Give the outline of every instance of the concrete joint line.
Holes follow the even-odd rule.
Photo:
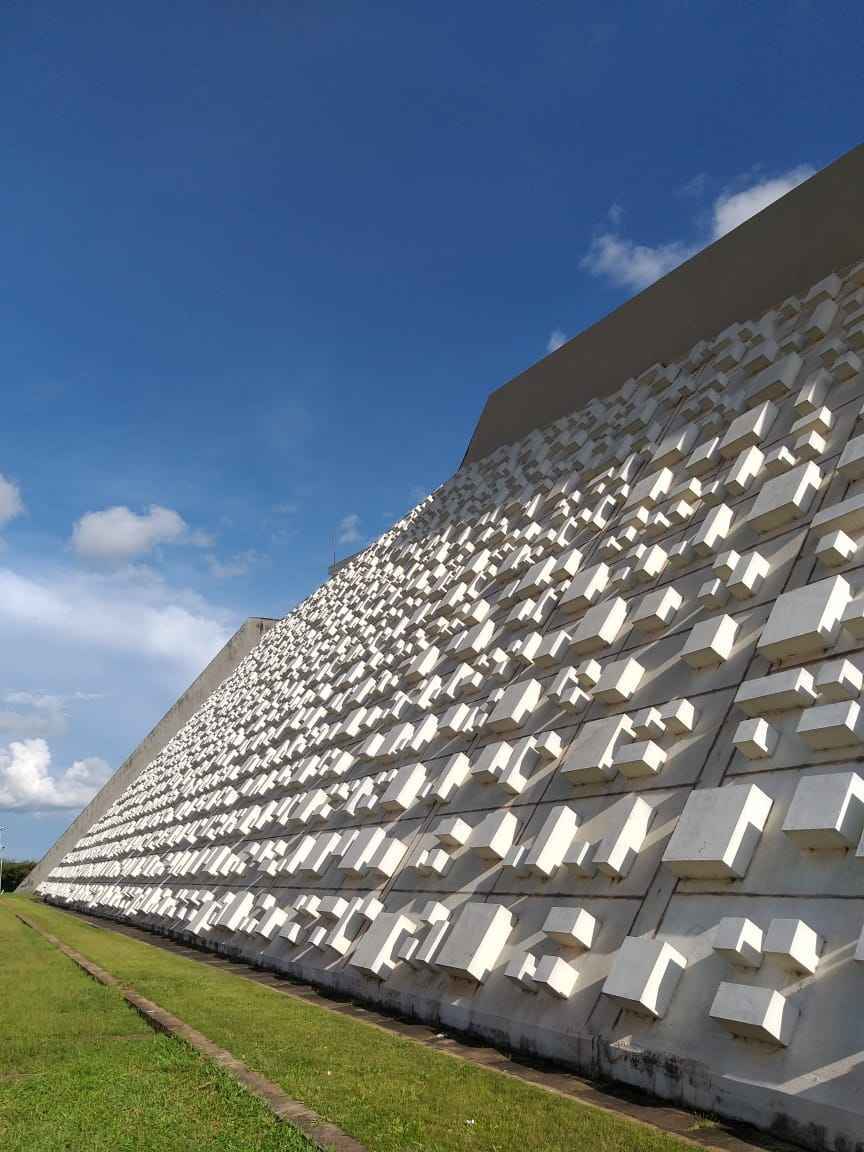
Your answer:
[[[117,989],[125,1001],[155,1030],[179,1039],[222,1068],[249,1092],[260,1100],[281,1121],[290,1122],[323,1152],[367,1152],[366,1147],[298,1101],[291,1098],[276,1084],[255,1071],[180,1019],[118,980],[111,974],[21,914],[16,913],[17,919],[42,937],[100,984]]]

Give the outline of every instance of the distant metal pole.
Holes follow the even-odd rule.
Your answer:
[[[5,831],[5,826],[0,826],[0,895],[2,895],[2,879],[3,857],[4,844],[3,843],[3,834]]]

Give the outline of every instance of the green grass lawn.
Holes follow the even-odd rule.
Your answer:
[[[61,939],[283,1087],[286,1092],[363,1142],[373,1152],[534,1152],[574,1152],[683,1152],[689,1145],[659,1131],[433,1051],[407,1040],[250,982],[232,974],[89,925],[52,908],[21,897],[3,897],[5,928],[15,907]],[[23,1006],[32,998],[35,979],[23,964],[19,966],[15,986]],[[97,1013],[84,1005],[78,1027],[96,1027]],[[117,999],[104,991],[86,988],[94,1003],[115,1003]],[[220,1148],[301,1147],[274,1143],[230,1144],[226,1141]],[[115,1008],[118,1029],[131,1030],[130,1011]],[[189,1055],[187,1063],[205,1080],[212,1074]],[[163,1085],[160,1107],[172,1115],[182,1104],[166,1106],[168,1088]],[[159,1144],[159,1148],[209,1148],[211,1143],[179,1144]],[[113,1141],[105,1148],[150,1147]],[[31,1148],[79,1147],[74,1144],[27,1145]],[[57,955],[54,962],[71,968],[71,962]],[[46,944],[40,942],[38,952],[44,965]],[[77,973],[73,985],[85,999]]]
[[[0,902],[0,1147],[6,1152],[176,1152],[300,1152],[314,1147],[294,1129],[277,1122],[262,1105],[222,1072],[182,1043],[153,1032],[114,990],[106,989],[91,980],[57,950],[13,917],[13,901],[5,895]]]

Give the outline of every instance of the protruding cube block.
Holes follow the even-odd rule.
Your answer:
[[[821,469],[812,460],[769,480],[763,485],[746,522],[756,531],[762,533],[772,531],[799,518],[806,513],[822,481]]]
[[[820,700],[827,702],[834,701],[852,700],[858,698],[864,689],[864,676],[857,666],[847,659],[841,659],[823,664],[818,670],[815,683]]]
[[[532,978],[536,987],[547,992],[560,999],[568,999],[572,994],[578,979],[577,970],[563,958],[551,955],[545,955],[538,959]]]
[[[580,950],[590,949],[594,944],[599,928],[599,921],[584,908],[563,906],[550,909],[542,928],[543,933],[565,947]]]
[[[747,784],[696,790],[690,794],[664,854],[663,861],[674,874],[683,878],[704,879],[740,878],[745,875],[773,804],[771,798],[757,786]]]
[[[818,933],[801,920],[795,919],[778,918],[770,921],[764,942],[764,952],[767,957],[779,963],[788,970],[797,974],[813,974],[818,966],[823,943]]]
[[[472,901],[466,904],[459,913],[436,958],[435,966],[455,976],[470,979],[478,983],[484,982],[500,956],[515,923],[515,917],[509,909],[500,905]]]
[[[462,818],[455,816],[443,818],[435,828],[433,833],[438,843],[450,848],[461,847],[467,843],[472,831],[471,826]]]
[[[396,952],[406,936],[410,936],[418,929],[415,921],[400,913],[392,913],[382,912],[360,938],[349,961],[350,965],[370,976],[382,980],[392,973],[398,962]]]
[[[595,700],[607,704],[617,704],[629,700],[636,691],[644,675],[644,668],[636,659],[628,657],[606,665],[593,693]]]
[[[599,651],[614,643],[623,627],[628,611],[627,601],[620,597],[614,597],[596,605],[585,613],[572,635],[572,650],[578,655],[593,653]]]
[[[851,588],[843,576],[835,576],[783,594],[776,599],[762,633],[756,650],[771,661],[789,658],[804,659],[820,655],[836,641],[843,614],[851,599]]]
[[[783,824],[782,831],[802,849],[817,851],[843,850],[855,846],[864,832],[864,779],[855,772],[804,776],[799,780]]]
[[[518,825],[518,818],[508,810],[490,811],[472,830],[468,843],[469,849],[483,859],[491,861],[503,860],[514,841]]]
[[[680,978],[686,967],[686,958],[668,942],[648,938],[626,937],[615,956],[612,968],[601,990],[622,1007],[655,1018],[661,1018],[666,1014]]]
[[[501,732],[514,731],[522,727],[538,706],[542,695],[542,685],[536,680],[531,679],[508,686],[488,720],[487,725],[492,731]]]
[[[862,720],[860,706],[856,701],[841,701],[808,708],[802,715],[798,723],[796,731],[809,746],[815,750],[824,750],[851,747],[861,744],[864,739],[864,724]]]
[[[764,712],[776,712],[812,706],[818,697],[813,676],[807,669],[797,668],[743,682],[739,688],[734,703],[749,716],[756,716]]]
[[[586,722],[571,743],[566,756],[560,767],[560,773],[576,784],[607,779],[615,775],[614,753],[620,743],[632,739],[633,731],[629,717],[624,714]]]
[[[571,581],[560,603],[561,610],[565,613],[580,613],[584,611],[599,598],[608,586],[610,571],[608,565],[604,563],[599,563],[576,574]]]
[[[665,750],[652,740],[648,740],[620,745],[614,755],[614,765],[622,775],[628,778],[638,778],[657,775],[661,770],[667,759],[667,754]]]
[[[525,859],[525,866],[528,873],[545,879],[551,877],[560,867],[578,829],[578,814],[568,806],[556,806],[548,814]]]
[[[785,1046],[789,1044],[797,1018],[797,1014],[786,998],[779,992],[771,988],[739,984],[725,981],[720,984],[708,1014],[720,1022],[734,1035],[749,1039]]]
[[[762,965],[763,932],[755,923],[744,917],[726,917],[720,921],[714,933],[713,950],[737,967],[748,969],[757,969]]]
[[[670,586],[647,593],[638,603],[630,621],[635,629],[646,632],[658,631],[668,626],[672,621],[679,610],[683,601],[682,595],[674,587]]]
[[[844,532],[837,530],[820,537],[816,546],[816,555],[820,562],[827,567],[839,567],[848,563],[855,555],[858,549],[857,542]]]
[[[774,754],[778,740],[778,732],[764,718],[756,717],[739,722],[733,737],[733,743],[737,750],[748,759],[753,760],[768,758]]]
[[[859,435],[846,443],[837,465],[836,471],[847,481],[855,481],[864,477],[864,435]]]
[[[769,400],[761,405],[746,411],[732,421],[719,444],[720,455],[727,459],[736,456],[746,448],[760,443],[767,435],[778,413],[776,406]]]
[[[592,858],[592,865],[608,876],[619,878],[627,875],[647,836],[654,814],[653,808],[641,796],[629,795],[616,802],[609,810],[611,827],[598,846]]]
[[[731,656],[739,626],[735,619],[726,614],[697,623],[691,630],[681,652],[682,659],[695,669],[719,666]]]

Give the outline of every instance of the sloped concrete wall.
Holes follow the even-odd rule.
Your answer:
[[[40,882],[46,879],[53,868],[60,860],[123,793],[147,764],[151,762],[211,694],[234,670],[240,662],[259,642],[261,638],[277,622],[269,618],[248,618],[196,679],[122,764],[87,806],[80,813],[39,862],[20,887],[22,891],[34,891]]]

